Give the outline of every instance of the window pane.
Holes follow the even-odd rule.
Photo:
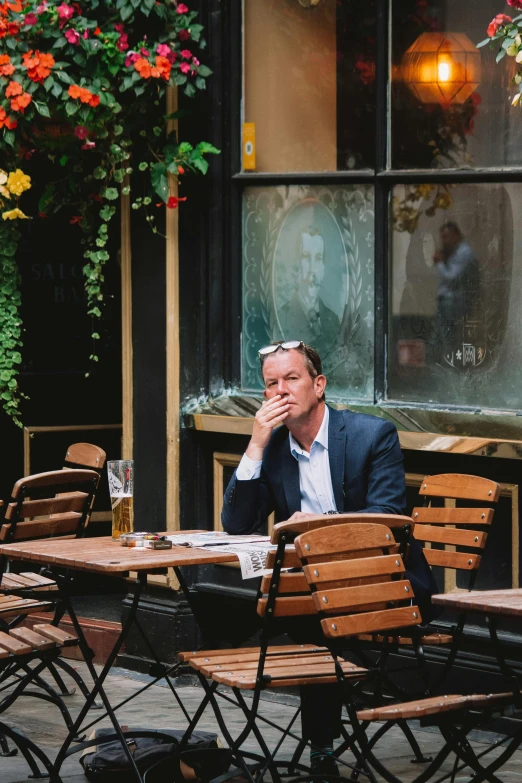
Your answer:
[[[366,0],[363,10],[356,0],[339,3],[333,0],[244,0],[244,122],[255,125],[256,171],[263,172],[328,171],[373,167],[374,155],[375,60],[375,0]]]
[[[272,341],[284,339],[300,339],[316,348],[322,356],[324,371],[328,379],[327,398],[373,400],[374,304],[374,214],[373,189],[365,186],[333,186],[329,187],[282,186],[266,188],[254,187],[245,190],[243,202],[243,312],[242,335],[242,388],[253,392],[263,388],[259,370],[258,350]]]
[[[394,3],[392,57],[392,168],[442,168],[481,167],[522,164],[522,147],[520,143],[520,114],[511,107],[509,84],[514,74],[514,59],[509,57],[496,64],[496,51],[487,46],[477,50],[476,43],[486,39],[486,28],[495,14],[510,7],[484,0],[430,0],[422,3],[417,0],[403,0]]]
[[[469,184],[429,193],[429,185],[413,189],[399,185],[394,190],[389,356],[388,396],[393,399],[487,408],[520,409],[520,368],[522,360],[521,326],[522,282],[522,184]],[[431,202],[444,199],[447,209],[432,211]]]

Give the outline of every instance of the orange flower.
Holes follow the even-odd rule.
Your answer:
[[[22,94],[11,99],[11,109],[14,111],[18,111],[23,114],[25,109],[30,103],[32,100],[32,96],[28,93],[22,93]]]
[[[71,85],[68,89],[68,93],[71,98],[75,99],[79,98],[82,103],[86,103],[93,107],[99,106],[100,100],[99,95],[95,95],[86,88],[75,85]]]
[[[83,103],[90,103],[93,96],[91,92],[86,88],[80,88],[80,101]]]
[[[5,110],[0,107],[0,129],[4,127],[4,126],[10,130],[14,130],[17,126],[17,122],[15,118],[11,116],[7,116]]]
[[[18,82],[11,80],[5,92],[5,95],[7,98],[22,94],[23,90],[22,85]]]
[[[136,69],[142,78],[147,79],[151,77],[151,66],[148,60],[142,57],[138,58],[134,64],[134,68]]]
[[[10,61],[10,55],[0,55],[0,76],[10,76],[15,70],[15,68]]]
[[[71,85],[68,89],[68,93],[71,98],[76,99],[80,97],[80,92],[81,88],[77,85]]]
[[[27,70],[29,78],[35,82],[42,82],[50,75],[51,70],[55,63],[54,57],[48,53],[41,53],[37,50],[33,52],[31,49],[30,51],[23,54],[23,65]]]
[[[100,28],[98,27],[96,27],[93,34],[96,36],[99,36],[101,33],[102,32]]]
[[[166,57],[162,56],[156,56],[155,61],[156,68],[159,72],[158,76],[162,76],[165,81],[169,81],[172,66],[170,62]]]

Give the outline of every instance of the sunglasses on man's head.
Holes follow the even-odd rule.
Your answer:
[[[258,356],[265,356],[272,353],[277,351],[279,349],[287,350],[296,349],[303,345],[303,341],[287,341],[275,344],[271,344],[262,348],[258,352]]]

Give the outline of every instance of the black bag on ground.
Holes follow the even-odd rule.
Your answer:
[[[145,777],[147,783],[182,783],[185,779],[181,766],[181,762],[194,773],[190,777],[195,781],[206,781],[225,773],[229,768],[231,761],[230,750],[219,747],[218,735],[207,732],[194,732],[181,752],[180,743],[185,731],[174,729],[157,729],[158,736],[132,737],[133,732],[147,731],[154,732],[155,730],[132,728],[126,730],[127,744],[140,774]],[[80,759],[86,778],[93,783],[128,783],[132,773],[130,764],[119,740],[104,743],[102,737],[115,734],[112,728],[98,729],[93,736],[101,741],[92,752],[89,748]]]

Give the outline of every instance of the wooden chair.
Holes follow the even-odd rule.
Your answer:
[[[295,551],[303,566],[303,573],[311,588],[315,611],[319,613],[322,629],[332,657],[336,660],[345,641],[362,633],[394,633],[399,636],[410,631],[414,644],[419,644],[421,615],[415,601],[411,584],[404,577],[404,566],[400,555],[388,554],[390,531],[381,525],[360,525],[347,524],[326,530],[318,529],[300,535],[295,541]],[[475,695],[471,696],[455,695],[427,698],[408,703],[400,703],[362,710],[356,713],[342,668],[336,665],[337,680],[345,695],[345,705],[355,733],[344,739],[351,748],[355,740],[359,745],[364,761],[369,763],[391,783],[400,783],[400,779],[388,771],[373,753],[373,744],[366,739],[365,728],[371,721],[382,720],[405,724],[411,717],[423,719],[440,728],[446,743],[428,768],[419,775],[417,781],[427,781],[438,769],[450,752],[480,775],[485,771],[466,740],[467,735],[491,710],[500,709],[513,701],[513,694]],[[344,554],[350,555],[348,559],[338,559]],[[380,579],[384,576],[388,579],[384,584]],[[493,780],[485,773],[485,779]]]
[[[197,674],[206,695],[188,727],[185,737],[190,736],[207,705],[211,704],[221,730],[230,748],[237,767],[252,781],[249,762],[253,761],[260,772],[260,779],[269,769],[275,781],[279,781],[278,765],[291,766],[307,772],[307,767],[295,762],[280,762],[274,757],[281,742],[274,753],[270,752],[257,724],[265,719],[259,713],[260,696],[263,690],[336,683],[336,667],[340,668],[348,682],[366,677],[366,670],[339,657],[336,664],[326,648],[316,644],[293,644],[270,646],[270,639],[280,631],[280,619],[298,615],[316,614],[310,589],[303,573],[287,573],[283,569],[292,568],[296,563],[296,554],[292,547],[287,548],[299,531],[299,526],[294,523],[280,523],[274,527],[272,542],[278,545],[272,556],[273,566],[272,574],[263,576],[257,610],[263,621],[260,647],[193,651],[179,654],[180,660],[187,663]],[[234,704],[242,709],[247,724],[237,738],[233,738],[218,705],[217,697],[233,700],[217,691],[218,685],[226,685],[231,688],[235,699]],[[242,747],[245,741],[252,733],[261,747],[262,755],[247,753]],[[280,729],[284,738],[288,736],[301,740],[290,730],[299,712],[298,709],[288,727]],[[248,706],[241,694],[245,690],[252,692],[252,701]],[[361,767],[360,774],[368,774]]]
[[[462,501],[492,504],[497,503],[500,493],[500,486],[495,482],[478,476],[459,474],[442,474],[423,478],[419,494],[424,498],[424,506],[414,508],[412,514],[414,525],[413,536],[424,544],[423,552],[430,566],[446,570],[463,572],[468,575],[467,589],[471,590],[475,584],[487,538],[487,531],[493,520],[494,509],[490,505],[479,507],[462,507]],[[425,631],[420,640],[423,647],[449,645],[450,651],[440,675],[433,683],[425,679],[425,684],[431,691],[446,679],[456,659],[466,619],[466,613],[462,612],[455,627],[449,633],[434,622],[425,627]],[[389,643],[398,646],[411,646],[413,640],[406,635],[388,639]],[[382,634],[365,638],[382,644]],[[434,500],[443,500],[444,507],[432,505]]]
[[[0,539],[1,543],[46,538],[62,539],[82,536],[87,522],[99,478],[96,471],[71,469],[48,472],[22,478],[15,484],[0,527]],[[56,627],[65,611],[64,605],[55,605],[57,586],[55,582],[40,573],[25,571],[18,573],[10,572],[8,559],[4,555],[0,560],[0,629],[7,633],[21,623],[27,615],[37,612],[55,610],[53,623]],[[62,696],[75,692],[67,688],[56,667],[63,669],[76,683],[86,698],[89,692],[87,687],[77,671],[62,659],[49,662],[49,670],[60,689]],[[39,685],[47,687],[42,679]]]

